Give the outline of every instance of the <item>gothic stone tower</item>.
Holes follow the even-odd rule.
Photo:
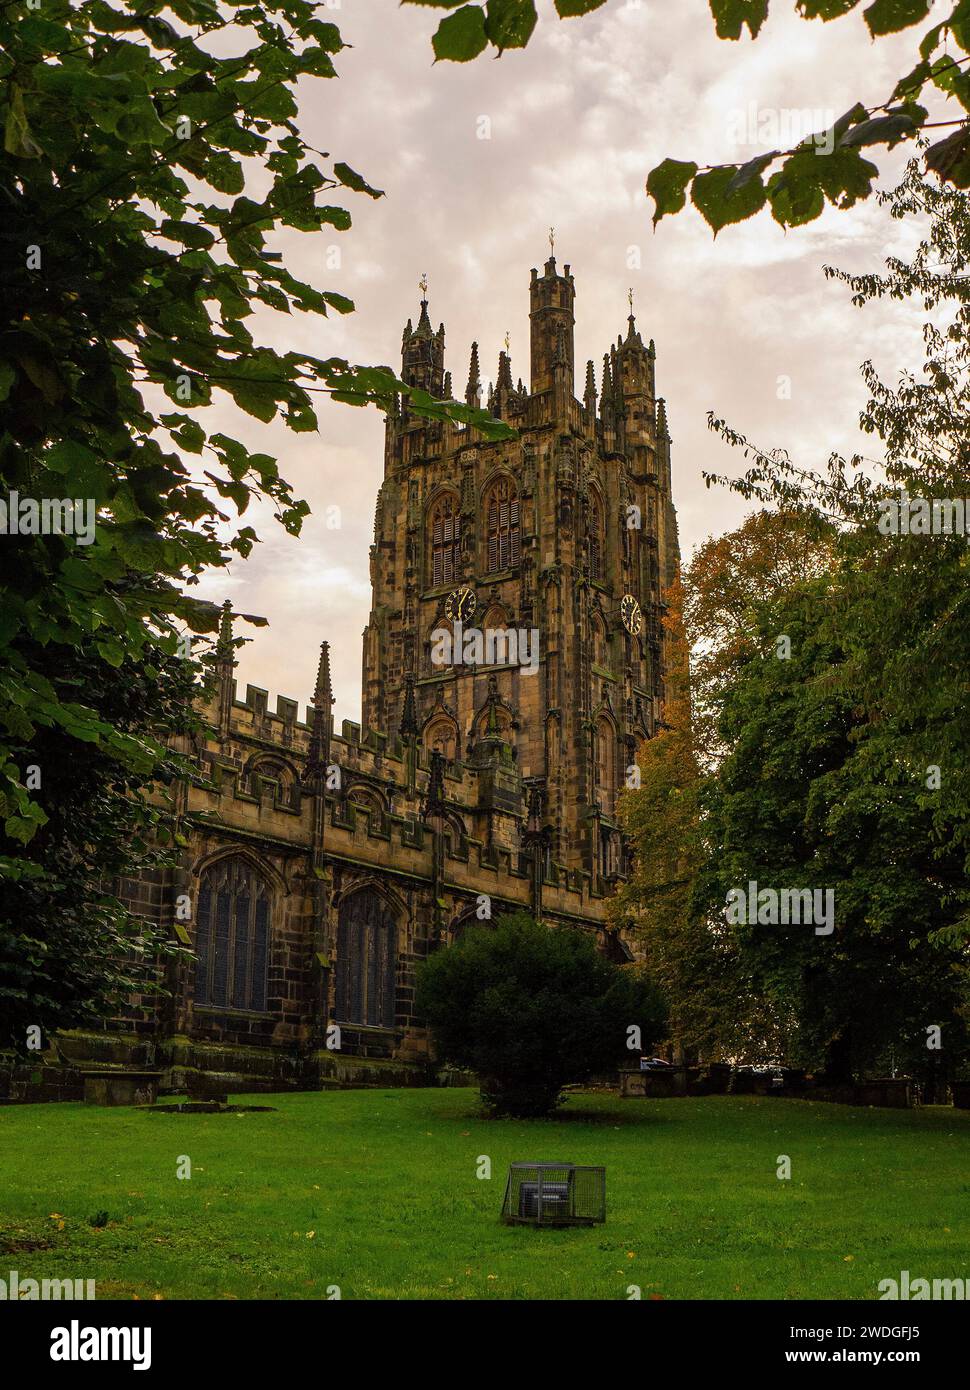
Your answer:
[[[615,798],[640,741],[655,732],[663,686],[661,614],[678,553],[665,411],[655,396],[653,344],[644,345],[634,322],[606,355],[599,392],[589,363],[582,403],[573,396],[574,282],[549,259],[542,275],[531,272],[531,389],[514,383],[506,350],[487,407],[516,434],[491,442],[478,430],[416,419],[403,401],[387,420],[385,469],[371,554],[372,608],[364,645],[364,729],[347,721],[335,732],[326,642],[311,706],[302,722],[297,701],[253,686],[237,699],[231,611],[225,607],[204,731],[178,745],[199,770],[177,786],[183,861],[117,887],[138,915],[171,927],[193,954],[164,962],[167,994],[133,998],[106,1036],[81,1034],[63,1038],[56,1057],[158,1066],[176,1091],[210,1070],[239,1090],[426,1080],[427,1034],[415,1010],[415,975],[421,959],[458,939],[485,894],[499,911],[526,910],[557,926],[593,931],[605,951],[632,954],[606,914],[613,879],[625,871]],[[449,398],[443,327],[433,332],[425,303],[403,337],[403,378]],[[475,632],[529,632],[527,664],[503,645],[437,660],[435,633],[458,623]],[[11,1081],[0,1072],[0,1095],[47,1098],[31,1066]],[[79,1098],[84,1082],[58,1062],[49,1073],[59,1098]],[[473,346],[466,401],[480,405],[479,355]],[[324,1044],[332,1022],[340,1029],[339,1052]]]
[[[500,738],[541,812],[551,857],[605,879],[624,871],[615,798],[640,741],[655,732],[662,693],[661,615],[678,553],[665,406],[655,395],[655,344],[645,345],[630,314],[627,331],[605,355],[599,394],[589,361],[582,402],[574,397],[574,276],[550,257],[541,276],[532,269],[530,291],[531,387],[513,383],[509,353],[502,351],[487,409],[518,431],[514,440],[490,442],[472,428],[419,419],[403,400],[386,420],[385,473],[377,504],[371,561],[372,607],[363,650],[363,725],[393,735],[417,730],[425,747],[472,768],[492,760]],[[434,635],[458,623],[484,633],[515,629],[537,634],[537,668],[510,661],[501,642],[477,664],[464,658],[442,665]],[[402,379],[450,399],[443,325],[433,332],[424,298],[417,327],[408,322],[402,339]],[[482,404],[477,344],[473,344],[465,400]]]

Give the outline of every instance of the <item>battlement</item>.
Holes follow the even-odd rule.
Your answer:
[[[541,273],[533,267],[529,287],[530,352],[529,385],[514,381],[508,340],[499,355],[497,370],[484,402],[477,342],[472,344],[464,402],[487,411],[520,432],[553,428],[578,435],[603,453],[636,454],[647,448],[663,454],[669,441],[662,402],[657,401],[655,378],[656,347],[651,338],[645,343],[637,328],[631,291],[626,335],[619,334],[603,356],[598,389],[593,360],[587,361],[583,399],[576,398],[574,327],[575,279],[568,264],[559,275],[554,254],[550,256]],[[447,420],[430,421],[411,412],[406,395],[395,401],[386,420],[385,468],[406,467],[416,459],[439,460],[480,444],[499,449],[509,441],[489,441],[475,428]],[[445,369],[445,325],[433,333],[425,296],[416,329],[409,319],[402,337],[402,380],[444,399],[454,399],[451,373]]]
[[[335,784],[324,792],[324,832],[327,857],[360,866],[368,865],[405,880],[432,880],[436,833],[441,835],[442,888],[470,899],[486,892],[508,906],[529,906],[533,864],[520,839],[528,811],[517,773],[512,773],[515,790],[512,805],[482,801],[494,768],[459,760],[440,763],[439,821],[433,826],[424,818],[432,778],[432,752],[344,718],[339,734],[331,731],[327,769],[338,774]],[[269,691],[249,683],[244,700],[235,699],[236,684],[233,680],[229,725],[222,738],[214,728],[200,753],[200,777],[191,789],[190,816],[200,827],[217,825],[230,833],[307,851],[312,842],[314,795],[306,777],[317,710],[307,705],[305,721],[296,720],[297,701],[280,695],[271,711]],[[600,915],[604,900],[590,873],[549,858],[543,868],[543,882],[548,910],[579,918]],[[217,696],[207,712],[214,714],[219,702]]]
[[[290,697],[277,695],[275,711],[269,709],[270,694],[267,689],[247,683],[245,700],[236,699],[237,683],[231,680],[231,712],[228,732],[231,737],[258,742],[263,748],[272,745],[306,760],[313,729],[313,705],[305,705],[306,719],[297,719],[298,702]],[[365,729],[356,721],[343,718],[339,735],[331,727],[330,742],[330,763],[374,775],[385,781],[406,781],[407,747],[402,739],[374,729]],[[472,792],[476,785],[477,768],[461,760],[444,761],[441,772],[456,798],[463,787]],[[432,753],[419,743],[412,754],[417,773],[430,776]],[[218,696],[207,707],[211,716],[218,704]]]

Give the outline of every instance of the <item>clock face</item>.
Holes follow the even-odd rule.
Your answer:
[[[621,616],[624,626],[631,635],[638,635],[642,627],[642,611],[639,603],[633,595],[627,594],[622,598],[620,606]]]
[[[445,604],[445,614],[450,621],[468,622],[477,610],[477,597],[473,590],[467,587],[462,587],[454,590],[449,594]]]

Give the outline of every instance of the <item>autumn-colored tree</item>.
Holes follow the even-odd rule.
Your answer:
[[[820,515],[806,511],[781,509],[753,512],[738,529],[700,545],[685,573],[684,616],[692,652],[693,719],[695,747],[702,766],[712,767],[724,751],[715,730],[723,694],[740,664],[753,652],[758,636],[758,608],[803,579],[819,576],[831,568],[834,531]]]

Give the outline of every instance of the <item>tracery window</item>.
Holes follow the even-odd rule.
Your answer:
[[[336,1021],[382,1027],[393,1027],[395,1019],[395,986],[397,955],[397,931],[393,913],[383,898],[372,890],[362,888],[343,901],[339,908],[336,974]]]
[[[432,721],[425,731],[424,742],[429,752],[436,750],[440,752],[447,762],[455,761],[457,750],[457,731],[453,720],[446,716],[440,716]]]
[[[603,517],[603,508],[597,493],[591,489],[589,499],[589,524],[588,547],[590,579],[601,580],[604,574],[605,560]]]
[[[461,520],[459,498],[453,494],[445,494],[433,507],[430,524],[431,560],[431,585],[436,586],[450,583],[461,576]]]
[[[196,915],[196,952],[195,1001],[203,1005],[262,1012],[266,1007],[268,955],[271,914],[270,892],[267,883],[245,859],[229,857],[202,871]]]
[[[503,570],[518,564],[520,559],[520,504],[514,484],[507,478],[500,478],[489,489],[485,500],[484,511],[487,533],[486,572],[494,572]]]

